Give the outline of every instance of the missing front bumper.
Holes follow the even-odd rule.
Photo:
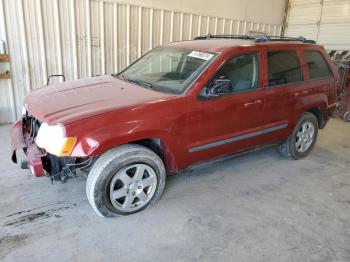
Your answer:
[[[12,155],[11,158],[14,163],[18,163],[16,150],[23,150],[26,155],[28,166],[32,174],[38,177],[44,176],[45,172],[43,166],[42,159],[42,153],[34,143],[28,145],[25,141],[23,133],[23,120],[17,120],[11,129],[11,151]]]
[[[12,156],[11,157],[12,161],[15,163],[17,163],[17,159],[16,150],[23,149],[25,149],[27,146],[24,140],[23,131],[23,121],[21,120],[19,120],[15,122],[11,129],[11,139],[10,143]]]
[[[11,132],[11,145],[12,161],[17,164],[17,156],[16,152],[19,150],[23,150],[26,156],[27,165],[33,175],[40,177],[45,175],[49,176],[53,180],[57,180],[64,182],[71,176],[75,176],[77,169],[87,173],[95,159],[92,157],[78,158],[74,157],[58,157],[48,153],[39,148],[35,142],[36,131],[34,134],[31,130],[32,125],[27,125],[22,120],[18,120],[12,127]]]

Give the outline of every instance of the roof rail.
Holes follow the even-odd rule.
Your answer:
[[[218,35],[206,34],[208,35],[194,37],[194,40],[198,40],[219,39],[238,39],[249,40],[253,40],[258,43],[260,42],[277,41],[287,41],[285,42],[292,41],[298,41],[304,43],[316,44],[315,40],[310,40],[303,37],[302,36],[298,37],[284,37],[278,36],[258,35],[253,36],[251,35]]]

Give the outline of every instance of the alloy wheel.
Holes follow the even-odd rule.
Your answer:
[[[296,135],[295,142],[295,146],[297,151],[301,153],[303,153],[307,151],[309,149],[313,142],[315,138],[315,127],[313,123],[309,121],[305,121],[300,127]]]
[[[110,200],[113,206],[118,210],[124,212],[132,212],[137,210],[141,208],[147,204],[152,198],[156,190],[157,184],[157,176],[154,170],[151,166],[144,164],[136,164],[123,168],[116,173],[113,177],[110,184]]]

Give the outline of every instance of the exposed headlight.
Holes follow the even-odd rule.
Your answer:
[[[23,105],[22,110],[22,116],[25,116],[26,114],[26,109]]]
[[[65,131],[64,127],[56,125],[51,126],[46,123],[42,123],[40,127],[36,138],[36,142],[37,146],[44,149],[51,154],[58,156],[70,156],[71,153],[76,143],[77,139],[76,137],[66,137]]]

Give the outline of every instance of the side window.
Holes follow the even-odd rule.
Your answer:
[[[330,71],[328,66],[324,58],[319,51],[304,51],[304,55],[308,68],[309,74],[309,78],[311,79],[315,79],[326,78],[330,76]]]
[[[236,92],[259,88],[258,87],[259,77],[259,57],[258,53],[249,53],[251,54],[246,54],[233,57],[228,62],[224,64],[222,68],[219,70],[214,79],[225,79],[230,80],[231,84],[231,92]]]
[[[302,71],[300,66],[300,62],[296,52],[294,51],[273,51],[267,53],[268,63],[268,78],[269,86],[273,86],[287,84],[295,82],[299,82],[303,80]]]

